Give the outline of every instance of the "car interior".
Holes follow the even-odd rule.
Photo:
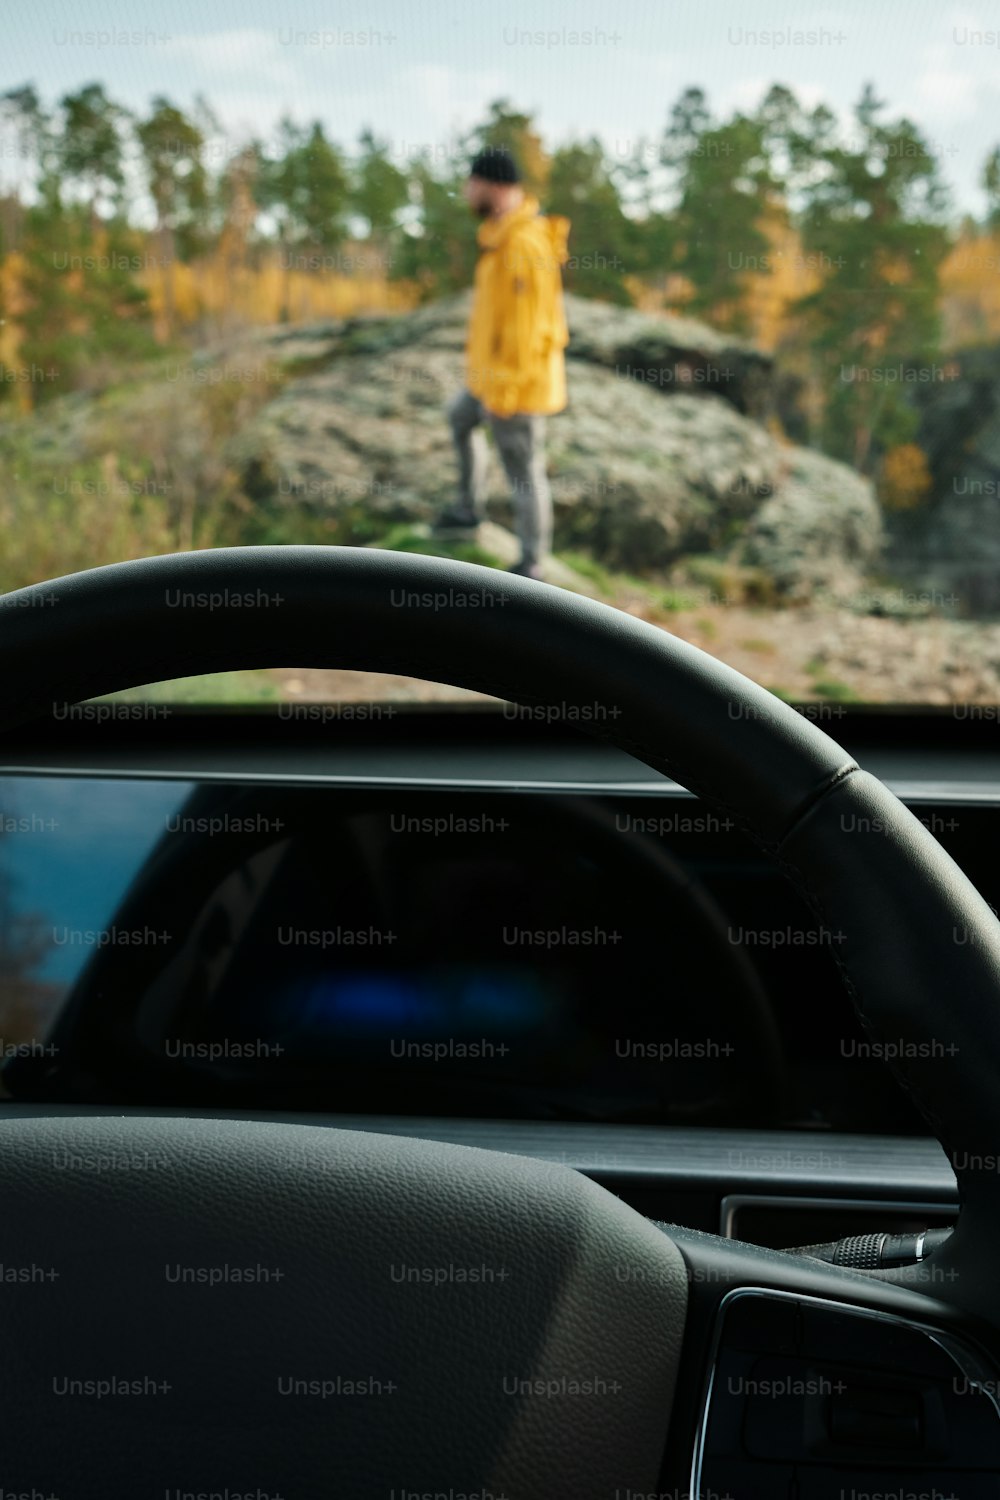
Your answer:
[[[0,462],[13,567],[0,573],[0,1274],[5,1332],[0,1497],[339,1500],[826,1500],[1000,1496],[1000,868],[1000,695],[960,674],[990,635],[989,556],[953,609],[874,620],[927,689],[841,690],[810,667],[812,688],[785,692],[759,649],[760,681],[676,605],[677,574],[610,563],[556,494],[555,571],[544,576],[421,530],[361,531],[355,490],[340,530],[317,531],[306,513],[255,531],[253,485],[233,508],[244,530],[90,533],[64,552],[48,536],[83,523],[84,494],[33,534],[26,434],[47,421],[39,451],[113,415],[139,376],[116,345],[107,408],[84,382],[0,412]],[[887,5],[867,34],[862,6],[810,16],[728,13],[703,44],[694,6],[653,22],[630,4],[572,43],[584,19],[551,0],[548,17],[484,53],[477,22],[435,4],[422,86],[472,115],[490,92],[561,100],[583,51],[625,80],[575,109],[611,134],[628,95],[629,35],[679,51],[667,78],[724,49],[739,129],[777,71],[815,104],[880,72],[871,48],[911,23]],[[130,44],[94,3],[75,22],[106,41],[59,45],[66,17],[46,3],[34,42],[19,28],[10,84],[33,70],[52,95],[101,72],[128,101],[128,63],[219,79],[218,96],[251,101],[258,66],[288,110],[333,27],[336,78],[364,81],[363,120],[425,54],[404,6],[384,4],[397,51],[344,29],[368,18],[296,15],[278,54],[264,48],[265,8],[182,7],[172,20],[135,5]],[[805,602],[726,559],[741,604],[702,594],[701,612],[747,610],[789,648],[832,614],[833,543],[820,531],[816,592]],[[35,338],[29,274],[47,199],[0,177],[0,313]],[[903,549],[919,507],[886,499],[897,470],[837,451],[828,436],[785,434],[868,487]],[[329,327],[288,309],[255,321],[314,341],[272,398],[305,409]],[[198,368],[200,327],[183,302],[203,263],[178,232],[175,321],[160,345]],[[87,173],[64,147],[61,172],[79,182],[79,224],[112,223],[108,165]],[[591,301],[633,313],[584,281],[569,304],[571,340]],[[610,208],[581,196],[574,220],[598,245]],[[703,403],[739,423],[723,396],[641,392],[651,403]],[[695,309],[750,358],[718,300]],[[654,614],[634,602],[647,575],[675,601]],[[959,663],[950,677],[930,653],[954,623]],[[593,368],[569,344],[569,391],[586,392]],[[280,210],[259,190],[261,262]],[[422,358],[460,356],[432,321]],[[932,6],[911,20],[927,47],[938,45]],[[488,514],[517,530],[500,480]],[[726,216],[705,198],[709,234],[726,236]],[[359,343],[333,362],[384,359]],[[824,27],[848,31],[835,63]],[[551,473],[572,457],[550,436]],[[353,412],[331,387],[332,423]]]

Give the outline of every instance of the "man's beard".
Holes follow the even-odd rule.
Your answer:
[[[473,210],[474,214],[480,219],[484,219],[490,216],[492,211],[490,205],[486,203],[480,203],[475,206]]]

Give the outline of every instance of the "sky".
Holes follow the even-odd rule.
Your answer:
[[[233,143],[255,134],[267,139],[282,114],[323,121],[332,139],[349,148],[364,125],[371,125],[401,161],[423,146],[441,154],[451,134],[477,123],[498,96],[535,113],[547,147],[597,134],[611,155],[626,156],[633,141],[658,136],[677,95],[687,86],[703,86],[717,114],[755,106],[772,81],[786,82],[806,103],[827,102],[845,121],[864,83],[871,80],[894,118],[906,114],[921,128],[951,188],[956,212],[982,213],[985,205],[978,182],[983,160],[1000,139],[1000,7],[990,0],[844,0],[839,5],[811,7],[788,0],[529,0],[471,4],[468,0],[354,0],[334,6],[307,0],[133,0],[35,0],[7,9],[0,67],[0,91],[32,81],[48,102],[90,81],[102,81],[112,96],[141,112],[157,92],[186,107],[200,91],[212,104]],[[12,167],[3,159],[0,168],[9,184]]]

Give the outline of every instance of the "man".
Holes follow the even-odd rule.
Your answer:
[[[559,267],[567,260],[568,218],[538,215],[538,200],[524,191],[513,156],[503,147],[489,147],[474,157],[464,191],[467,202],[482,221],[476,236],[481,252],[476,268],[473,304],[466,345],[466,387],[447,409],[459,460],[460,478],[458,503],[440,518],[439,529],[471,535],[482,519],[488,457],[483,424],[488,422],[513,493],[522,558],[509,571],[540,579],[552,537],[552,499],[545,466],[545,418],[566,408],[565,347],[568,340]]]

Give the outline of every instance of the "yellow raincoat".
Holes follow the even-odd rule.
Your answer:
[[[539,216],[537,199],[527,194],[518,207],[498,219],[487,219],[480,225],[477,238],[482,252],[476,267],[473,306],[466,343],[468,389],[491,411],[502,418],[516,414],[553,414],[566,408],[565,348],[568,342],[560,269],[568,258],[567,246],[570,222],[565,216]]]

